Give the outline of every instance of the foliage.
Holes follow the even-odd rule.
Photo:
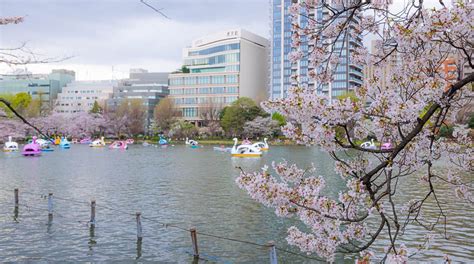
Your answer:
[[[280,127],[277,121],[274,120],[270,117],[263,117],[259,116],[254,119],[255,120],[247,121],[245,124],[243,130],[244,128],[244,134],[248,137],[252,138],[266,136],[277,136],[280,130]]]
[[[453,136],[454,127],[452,126],[446,125],[442,125],[439,130],[439,134],[441,137],[445,137],[450,138]]]
[[[197,135],[198,134],[198,130],[195,125],[192,124],[188,122],[179,120],[172,125],[170,130],[168,134],[169,137],[176,138],[193,137]]]
[[[184,73],[190,73],[189,67],[188,69],[184,64],[181,68],[181,72]]]
[[[27,93],[21,92],[23,93],[11,94],[6,94],[0,95],[0,97],[1,97],[9,101],[14,109],[21,114],[24,114],[24,112],[28,107],[32,101],[32,96]],[[3,110],[9,117],[13,117],[13,113],[6,106],[2,105],[0,105],[0,106]]]
[[[468,127],[472,129],[474,128],[474,114],[473,112],[470,116],[468,123]]]
[[[230,106],[224,108],[222,112],[223,112],[222,117],[220,122],[222,127],[227,134],[234,136],[240,136],[243,131],[243,127],[247,121],[250,121],[254,119],[258,116],[268,116],[268,114],[261,109],[251,98],[242,97],[237,100],[233,102]]]
[[[310,87],[303,83],[290,89],[287,98],[273,100],[264,104],[266,111],[280,113],[288,119],[283,131],[288,138],[305,145],[317,145],[334,159],[336,172],[347,185],[336,198],[327,196],[325,179],[316,168],[301,168],[286,162],[272,163],[273,171],[266,167],[261,171],[253,173],[242,172],[236,183],[255,200],[274,209],[279,217],[297,217],[303,224],[288,228],[287,242],[305,253],[314,253],[334,263],[336,253],[360,253],[363,263],[375,262],[406,263],[421,250],[429,246],[434,236],[432,232],[449,221],[449,205],[439,202],[439,196],[454,196],[466,203],[474,203],[472,181],[463,181],[462,176],[474,171],[474,155],[469,130],[455,125],[451,140],[438,139],[435,135],[445,123],[454,124],[456,113],[472,99],[472,90],[466,88],[474,79],[474,73],[469,74],[454,81],[446,79],[439,71],[445,59],[453,54],[463,66],[474,69],[472,62],[473,6],[466,1],[453,1],[452,6],[439,9],[425,8],[423,1],[407,1],[402,11],[393,13],[388,10],[391,0],[364,1],[344,1],[345,5],[333,6],[334,1],[315,1],[294,2],[288,10],[292,17],[292,51],[288,56],[291,64],[307,58],[310,69],[308,75],[316,87]],[[320,91],[331,82],[339,65],[348,61],[340,59],[340,50],[335,49],[336,40],[351,38],[351,53],[347,55],[350,62],[364,67],[375,66],[372,74],[368,76],[363,85],[355,89],[355,96],[331,100]],[[405,233],[413,223],[426,228],[425,241],[418,247],[409,248],[404,245]],[[427,191],[421,196],[404,193],[409,203],[400,203],[398,184],[402,184],[409,177],[418,177],[421,190]],[[300,13],[308,14],[319,6],[329,10],[324,20],[313,20],[300,25]],[[355,143],[370,136],[391,144],[383,148],[363,148]],[[376,49],[371,53],[357,41],[359,35],[377,36]],[[437,171],[434,165],[442,156],[449,164],[449,172]],[[452,186],[450,193],[440,189],[437,181]],[[434,202],[435,209],[425,214],[427,201]],[[306,40],[312,45],[308,54],[302,45]],[[372,246],[376,243],[386,243],[385,251]],[[295,75],[291,79],[298,81],[299,76]],[[390,66],[390,74],[384,74]]]
[[[97,101],[94,101],[94,103],[92,109],[91,108],[90,113],[97,114],[103,113],[103,109],[102,108]]]
[[[175,122],[177,115],[178,117],[178,112],[175,110],[173,102],[171,98],[163,98],[165,99],[161,99],[159,103],[155,106],[154,113],[155,124],[160,131],[168,131],[171,127],[171,125]]]
[[[276,121],[277,121],[279,126],[282,126],[286,125],[286,118],[284,116],[277,112],[274,112],[272,115],[272,119]]]

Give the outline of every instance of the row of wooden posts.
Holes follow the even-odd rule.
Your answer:
[[[198,246],[197,233],[196,228],[192,228],[188,231],[190,231],[191,238],[193,250],[193,256],[195,259],[199,259],[199,251]],[[90,219],[89,223],[91,228],[95,228],[96,222],[96,200],[91,200],[90,207],[91,211],[90,212]],[[141,212],[136,212],[137,239],[140,244],[143,238],[141,218]],[[270,264],[277,264],[277,258],[276,249],[274,241],[269,241],[267,245],[270,249]],[[51,222],[53,218],[53,193],[48,193],[48,218]],[[18,211],[19,203],[19,188],[14,189],[15,210]]]

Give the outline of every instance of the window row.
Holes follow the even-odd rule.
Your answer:
[[[195,88],[175,89],[170,89],[170,93],[171,95],[192,94],[215,94],[234,93],[238,93],[239,91],[239,87],[205,87],[201,88]]]
[[[200,65],[210,65],[228,63],[232,63],[239,62],[240,60],[240,54],[238,53],[232,53],[230,54],[226,54],[209,57],[205,58],[195,59],[186,59],[185,61],[185,65],[189,66]]]
[[[230,97],[201,97],[181,98],[174,98],[174,103],[177,105],[182,105],[207,104],[211,104],[209,103],[218,104],[229,104],[237,100],[239,98],[236,96],[232,96]]]
[[[238,76],[236,75],[221,75],[217,76],[200,76],[184,77],[174,78],[170,79],[170,85],[173,86],[191,85],[195,85],[200,84],[198,85],[207,84],[234,84],[238,83]]]
[[[207,55],[215,53],[220,52],[231,50],[239,50],[240,48],[240,44],[238,43],[232,43],[234,44],[230,44],[222,45],[206,49],[197,51],[191,51],[187,54],[189,54],[189,56],[202,55]]]

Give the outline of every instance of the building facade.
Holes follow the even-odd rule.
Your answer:
[[[343,34],[337,39],[332,47],[334,54],[339,54],[339,63],[336,69],[334,69],[333,81],[328,85],[321,85],[316,83],[310,78],[308,78],[308,72],[315,68],[310,64],[306,56],[297,63],[291,63],[288,56],[292,50],[291,43],[291,17],[288,10],[291,5],[303,0],[272,0],[271,9],[271,61],[270,94],[271,98],[285,98],[290,87],[297,85],[306,85],[310,88],[315,88],[319,94],[327,95],[330,98],[335,98],[355,89],[363,84],[363,67],[350,61],[349,57],[355,48],[362,46],[362,38],[358,36],[354,38]],[[301,13],[298,17],[298,21],[302,27],[306,27],[308,20],[314,20],[320,23],[327,20],[330,12],[326,8],[318,7],[306,13]],[[306,55],[312,48],[304,36],[302,38],[301,51]],[[360,17],[354,16],[349,25],[354,25],[360,23]],[[346,19],[345,15],[341,15],[338,19]],[[298,78],[295,80],[290,77],[294,75]],[[315,69],[317,73],[322,69]],[[334,4],[334,8],[338,7]]]
[[[209,113],[207,112],[225,107],[240,97],[248,97],[259,103],[267,98],[268,70],[268,51],[269,41],[262,37],[242,29],[233,29],[210,35],[193,41],[192,46],[183,49],[185,72],[172,73],[169,77],[170,89],[170,97],[184,120],[200,125]]]
[[[99,103],[99,105],[103,107],[105,105],[105,101],[111,97],[113,90],[113,86],[117,85],[117,81],[76,81],[72,82],[63,88],[61,93],[59,93],[55,105],[55,111],[61,113],[70,114],[84,112],[89,112],[92,108],[95,102]]]
[[[32,74],[29,72],[20,72],[12,74],[6,74],[0,75],[0,94],[15,94],[24,92],[32,96],[33,99],[37,99],[41,101],[43,110],[52,110],[58,94],[63,86],[75,79],[75,74],[73,71],[63,70],[53,70],[52,74]]]
[[[128,100],[141,100],[146,110],[145,115],[145,125],[144,130],[146,134],[150,133],[152,128],[154,112],[154,109],[161,99],[169,95],[168,84],[168,77],[169,73],[161,72],[149,72],[143,69],[131,69],[130,72],[129,79],[126,79],[119,82],[113,89],[112,97],[108,99],[106,105],[109,110],[113,111],[125,101]]]

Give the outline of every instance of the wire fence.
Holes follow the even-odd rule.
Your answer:
[[[223,240],[231,242],[244,244],[258,247],[262,249],[267,249],[269,253],[270,263],[277,263],[277,252],[280,252],[310,260],[314,260],[323,262],[324,260],[320,258],[306,255],[286,249],[276,245],[272,240],[267,243],[260,243],[227,236],[219,235],[207,232],[203,232],[199,231],[194,228],[189,228],[179,225],[162,221],[154,217],[143,216],[140,212],[132,213],[107,205],[107,202],[102,201],[101,204],[95,204],[94,200],[94,207],[102,208],[125,215],[137,217],[137,238],[141,241],[142,236],[141,225],[141,219],[156,224],[164,228],[171,228],[185,232],[187,232],[191,234],[193,246],[193,252],[191,253],[194,257],[212,261],[226,262],[219,258],[220,257],[211,256],[201,253],[199,254],[197,240],[193,239],[193,234],[211,238],[219,240]],[[48,205],[43,208],[30,205],[31,204],[18,203],[18,196],[14,198],[16,208],[20,206],[25,207],[28,211],[43,212],[48,209],[49,206],[53,207],[51,199],[92,207],[91,202],[87,201],[82,201],[70,198],[62,197],[48,193],[49,194],[26,191],[21,190],[21,195],[25,194],[35,196],[39,196],[39,198],[48,201]],[[55,210],[53,210],[48,213],[65,219],[71,218],[61,214]],[[80,223],[89,224],[92,228],[95,227],[95,219],[94,223],[87,221],[79,221],[76,219],[75,221]],[[8,192],[10,193],[18,189],[10,189],[0,188],[0,191]],[[1,202],[0,205],[8,203],[6,202]],[[17,190],[14,195],[19,195]],[[94,210],[94,220],[95,218],[95,208]]]

